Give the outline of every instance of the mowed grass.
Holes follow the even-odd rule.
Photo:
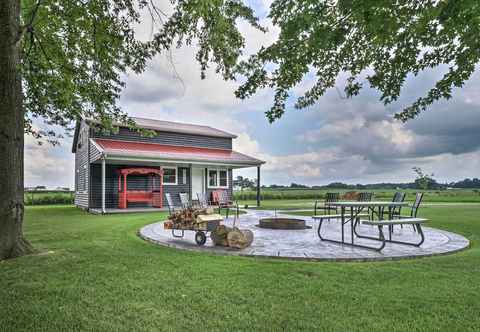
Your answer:
[[[383,331],[478,331],[480,327],[480,252],[478,246],[480,235],[480,206],[426,207],[421,214],[433,220],[433,226],[461,233],[472,240],[472,248],[454,255],[403,261],[359,263],[327,263],[217,256],[176,250],[153,245],[138,238],[136,234],[141,226],[165,218],[163,213],[100,216],[88,214],[69,206],[31,207],[26,210],[26,236],[43,253],[0,263],[0,331],[7,331],[178,331]]]

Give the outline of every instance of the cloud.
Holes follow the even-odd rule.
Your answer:
[[[74,186],[74,156],[71,152],[71,139],[64,139],[60,146],[54,146],[47,144],[38,145],[38,141],[31,136],[25,136],[25,171],[24,178],[25,186],[45,185],[49,188],[64,187],[70,187],[72,190]]]
[[[456,90],[451,100],[436,103],[418,118],[405,124],[393,119],[393,115],[431,86],[438,73],[432,72],[408,81],[401,99],[396,104],[386,107],[378,100],[378,92],[368,89],[352,99],[344,99],[334,88],[308,109],[299,111],[289,107],[284,117],[274,124],[269,124],[263,113],[269,109],[273,100],[273,93],[269,90],[262,91],[250,99],[242,101],[235,98],[234,92],[240,82],[225,82],[211,67],[207,71],[207,79],[201,80],[199,66],[195,59],[196,49],[194,45],[157,56],[150,64],[146,72],[140,75],[130,74],[126,76],[127,86],[120,100],[121,107],[131,115],[214,126],[238,135],[234,143],[234,149],[266,161],[262,173],[263,184],[289,184],[293,182],[311,184],[325,184],[336,180],[353,183],[411,181],[414,175],[410,168],[415,165],[435,174],[441,182],[477,176],[480,168],[480,75],[477,71],[469,82],[461,89]],[[25,185],[73,186],[74,156],[70,152],[70,139],[63,140],[62,147],[38,146],[27,136],[25,155]],[[246,35],[247,45],[245,56],[254,52],[263,44],[272,43],[278,36],[278,31],[265,16],[271,0],[252,0],[253,5],[260,10],[262,24],[268,27],[269,33],[262,33],[241,22],[240,28]],[[299,96],[314,83],[312,74],[292,92]],[[256,169],[235,170],[235,175],[246,175],[255,179]],[[139,27],[139,33],[148,36],[151,24],[146,23]],[[342,74],[336,85],[341,89],[345,78]]]

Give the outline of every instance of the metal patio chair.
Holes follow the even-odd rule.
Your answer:
[[[383,215],[387,214],[390,220],[391,219],[398,218],[401,214],[402,207],[400,206],[393,206],[389,211],[385,211],[384,210]],[[395,193],[392,199],[392,202],[401,202],[405,201],[406,193],[399,192],[395,192]],[[383,220],[383,216],[382,215],[382,218]]]
[[[179,193],[179,196],[182,207],[184,209],[188,208],[192,206],[191,201],[190,201],[187,193]]]
[[[231,200],[226,190],[217,190],[213,192],[212,193],[212,204],[218,206],[219,212],[220,213],[222,208],[226,209],[226,216],[228,219],[229,213],[231,208],[234,208],[236,212],[236,217],[238,217],[239,212],[239,208],[238,203],[235,202]]]
[[[374,195],[372,192],[360,192],[357,197],[357,201],[362,202],[371,202]],[[369,215],[369,219],[372,220],[374,219],[374,213],[375,213],[374,209],[373,209],[369,207],[367,210],[367,212]]]
[[[197,193],[198,206],[201,208],[207,208],[213,205],[211,203],[208,199],[208,197],[206,193]]]
[[[424,193],[419,193],[416,193],[416,197],[414,203],[411,207],[410,215],[399,215],[398,214],[397,219],[416,218],[417,218],[418,211],[420,206],[423,199]],[[415,232],[416,230],[416,229],[415,225],[412,225],[412,226]]]
[[[361,202],[367,202],[372,201],[373,195],[373,193],[371,192],[360,192],[358,195],[358,196],[357,200]]]
[[[329,203],[331,203],[339,201],[340,195],[339,193],[335,193],[329,192],[330,193],[326,193],[325,199],[322,203],[318,200],[315,201],[314,208],[314,215],[317,215],[317,210],[325,210],[328,215],[331,211],[335,211],[335,213],[338,213],[338,208],[336,207],[330,206]],[[323,204],[324,205],[320,205],[318,204]]]
[[[177,208],[174,204],[173,200],[170,193],[165,193],[165,199],[167,203],[168,211],[169,209],[169,213],[171,216],[173,212],[174,213]]]

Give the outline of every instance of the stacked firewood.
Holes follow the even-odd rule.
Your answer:
[[[210,214],[212,213],[211,209],[205,208],[196,208],[191,207],[173,212],[168,218],[175,228],[185,228],[183,229],[193,228],[193,227],[197,220],[197,216],[202,215]]]

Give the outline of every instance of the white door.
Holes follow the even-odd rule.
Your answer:
[[[195,200],[197,199],[197,193],[204,193],[204,187],[205,189],[204,182],[204,169],[202,168],[192,168],[192,199]]]

